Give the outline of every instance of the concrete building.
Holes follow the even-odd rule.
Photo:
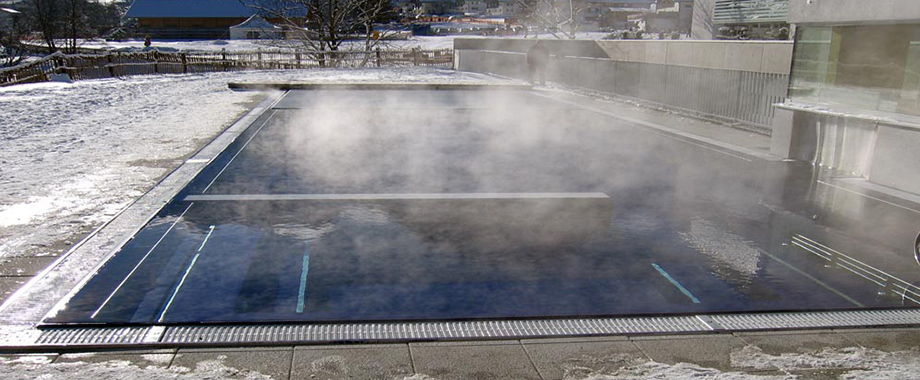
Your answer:
[[[861,0],[790,0],[789,21],[794,25],[796,46],[791,75],[790,101],[778,107],[777,116],[774,120],[773,153],[781,156],[811,161],[833,169],[842,175],[865,179],[868,183],[920,195],[920,154],[917,149],[920,144],[920,2],[913,0],[876,0],[870,4]]]
[[[523,7],[520,2],[513,0],[502,0],[492,4],[494,7],[487,7],[486,14],[490,16],[512,18],[518,17],[523,11]]]
[[[458,12],[465,14],[474,15],[481,15],[486,14],[487,9],[487,3],[484,1],[465,1],[457,7]]]
[[[455,4],[453,1],[447,0],[421,0],[420,2],[419,13],[427,15],[442,15],[449,14],[454,12]]]
[[[717,38],[784,39],[789,38],[787,17],[789,13],[789,0],[715,0],[712,10],[713,23],[719,32]]]
[[[695,0],[693,4],[691,34],[691,38],[699,40],[710,40],[714,38],[717,32],[717,29],[713,21],[713,13],[715,5],[715,0]]]

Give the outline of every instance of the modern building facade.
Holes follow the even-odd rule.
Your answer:
[[[872,185],[880,185],[879,189],[888,189],[920,195],[920,128],[920,0],[790,0],[789,21],[795,28],[795,44],[788,102],[778,106],[773,128],[773,154],[810,161],[831,169],[840,176],[862,179]]]

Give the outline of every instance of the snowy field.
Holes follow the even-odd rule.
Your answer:
[[[258,40],[177,40],[163,41],[153,40],[151,47],[162,50],[191,51],[219,51],[224,49],[228,51],[249,51],[275,49],[279,49],[279,44],[286,41]],[[420,48],[424,50],[449,49],[453,47],[454,36],[417,36],[404,40],[385,41],[389,48],[400,49]],[[144,48],[144,40],[112,41],[98,39],[83,41],[80,47],[116,50],[133,49],[139,50]]]
[[[398,69],[302,70],[147,76],[66,83],[44,83],[0,88],[0,133],[3,143],[0,149],[0,257],[56,256],[137,198],[186,158],[232,123],[261,98],[258,93],[229,91],[227,81],[356,81],[482,83],[487,77],[441,69],[421,68]]]
[[[153,40],[151,47],[171,51],[219,51],[223,49],[230,51],[248,51],[277,49],[281,41],[263,40],[181,40],[163,41]],[[470,36],[414,36],[404,40],[385,41],[385,46],[394,49],[405,49],[418,48],[425,50],[452,49],[454,39],[460,37],[472,37]],[[142,50],[144,46],[144,40],[114,41],[107,41],[99,39],[81,41],[81,47],[88,48],[116,50]],[[579,39],[600,39],[608,35],[608,32],[585,32],[576,34]],[[540,38],[553,39],[550,34],[540,34]],[[363,47],[363,42],[357,42],[357,48]],[[347,42],[343,50],[349,47]],[[521,37],[507,37],[511,38],[523,38]]]

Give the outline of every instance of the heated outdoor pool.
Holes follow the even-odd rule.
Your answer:
[[[522,90],[342,90],[292,90],[254,123],[52,315],[45,319],[46,324],[102,323],[161,324],[212,322],[401,321],[684,314],[920,307],[920,268],[913,253],[920,215],[914,208],[836,186],[809,164],[765,160],[688,141],[555,99],[551,92]]]

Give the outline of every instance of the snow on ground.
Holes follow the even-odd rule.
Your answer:
[[[169,40],[165,41],[153,40],[151,47],[172,51],[248,51],[278,49],[279,44],[285,41],[259,40]],[[454,38],[477,37],[475,36],[451,36],[414,36],[404,40],[393,40],[384,42],[385,46],[392,49],[405,49],[418,48],[425,50],[452,49]],[[144,40],[108,41],[99,39],[81,41],[80,46],[86,48],[117,50],[123,50],[127,49],[138,50],[144,49]],[[610,34],[609,32],[581,32],[576,35],[578,39],[601,39]],[[356,44],[358,49],[363,46],[363,42],[357,41],[352,43],[346,42],[344,49]],[[543,33],[537,37],[541,38],[553,39],[552,35]],[[521,37],[507,37],[511,38],[523,38]]]
[[[222,50],[233,51],[249,51],[278,49],[279,44],[285,41],[259,40],[169,40],[165,41],[153,40],[151,47],[163,50],[200,51],[218,51]],[[385,45],[390,48],[399,49],[421,48],[423,50],[452,49],[455,36],[415,36],[404,40],[385,41]],[[91,48],[117,50],[133,49],[140,50],[144,48],[144,40],[109,41],[96,39],[83,41],[80,46],[86,48]],[[357,44],[363,46],[363,41]],[[344,48],[348,48],[348,42]]]
[[[41,83],[0,88],[0,195],[0,257],[56,255],[127,205],[244,113],[260,95],[253,92],[234,92],[227,89],[227,81],[238,81],[421,82],[481,83],[490,80],[484,76],[430,68],[401,68],[393,69],[300,70],[149,76],[61,83]]]
[[[821,377],[851,380],[874,379],[899,380],[914,380],[920,372],[920,357],[916,351],[885,352],[872,349],[859,348],[828,349],[812,352],[769,355],[752,345],[732,353],[732,366],[745,368],[748,372],[718,370],[687,363],[666,364],[623,356],[569,358],[561,363],[565,380],[628,380],[651,379],[686,380],[791,380],[803,378],[801,370],[818,369],[840,374]],[[0,378],[11,380],[30,379],[104,380],[129,378],[186,380],[199,379],[234,379],[259,380],[272,378],[261,373],[227,366],[222,357],[197,363],[194,368],[151,366],[140,367],[127,361],[119,360],[88,362],[53,363],[48,355],[27,355],[8,358],[0,357]],[[399,380],[439,380],[438,375],[416,374]],[[88,353],[85,360],[89,361],[94,355]],[[151,362],[163,365],[167,363],[155,360]],[[327,374],[316,370],[321,375]]]

